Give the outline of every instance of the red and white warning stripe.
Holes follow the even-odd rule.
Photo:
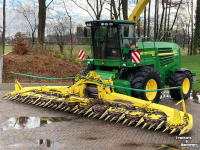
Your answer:
[[[139,51],[137,52],[132,52],[132,62],[136,63],[140,63],[140,52]]]
[[[83,60],[85,57],[85,51],[83,50],[79,50],[79,59]]]

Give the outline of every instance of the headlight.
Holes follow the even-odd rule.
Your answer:
[[[109,23],[110,26],[114,25],[112,24],[114,23]]]
[[[103,26],[106,24],[102,23],[100,24]]]
[[[91,27],[91,23],[89,23],[85,25],[88,27]]]
[[[105,23],[105,26],[108,26],[108,23]]]

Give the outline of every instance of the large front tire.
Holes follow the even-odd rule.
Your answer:
[[[136,69],[129,73],[128,77],[127,75],[127,80],[131,83],[131,87],[137,89],[149,90],[153,90],[162,88],[162,85],[160,73],[154,68],[149,66],[145,66]],[[161,91],[149,92],[144,92],[132,91],[132,96],[138,98],[145,100],[147,100],[151,101],[155,103],[158,103],[160,99],[161,93]]]
[[[170,77],[169,82],[169,86],[171,87],[175,87],[182,86],[183,96],[184,99],[188,99],[190,95],[192,87],[192,76],[190,72],[188,71],[184,71],[186,72],[176,72]],[[171,91],[170,89],[170,94],[173,99],[177,100],[181,100],[182,98],[181,99],[181,94],[179,89],[172,89]]]

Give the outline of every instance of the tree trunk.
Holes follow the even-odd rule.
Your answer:
[[[180,8],[180,6],[182,2],[182,0],[181,0],[177,9],[174,20],[172,25],[171,30],[172,31],[177,18],[178,13]]]
[[[159,21],[159,14],[158,16],[159,12],[159,2],[158,0],[157,7],[157,18],[156,22],[157,20],[156,26],[156,30],[157,36],[156,36],[158,39],[159,30],[158,25],[159,27],[158,19]]]
[[[183,45],[183,51],[185,48],[185,35],[186,37],[185,29],[183,29],[184,34]]]
[[[64,49],[64,47],[62,43],[59,44],[60,50],[60,52],[63,53]]]
[[[121,6],[121,0],[119,0],[118,13],[119,11],[118,16],[119,20],[121,20],[121,10],[120,12],[121,8],[120,10]]]
[[[147,37],[150,37],[150,12],[151,4],[151,0],[149,3],[148,16],[148,26]]]
[[[164,33],[166,31],[166,27],[167,19],[167,4],[168,0],[166,2],[165,12],[165,16],[164,29]],[[166,33],[164,36],[164,41],[166,41]]]
[[[46,0],[38,0],[39,4],[39,9],[38,18],[39,16],[38,20],[39,18],[38,31],[38,42],[43,45],[45,41],[45,34],[46,18]]]
[[[138,37],[140,37],[140,18],[138,18],[137,31],[138,29]],[[137,0],[137,4],[138,2],[138,0]]]
[[[3,51],[3,56],[5,52],[5,39],[6,25],[6,0],[4,0],[3,3],[3,32],[2,37]]]
[[[197,55],[198,52],[199,54],[200,46],[200,1],[197,1],[196,9],[195,22],[194,39],[193,37],[193,55]]]
[[[164,17],[164,13],[165,9],[164,4],[164,0],[162,0],[162,10],[161,21],[159,31],[161,33],[162,30]],[[160,35],[160,37],[158,37],[159,40],[161,37],[161,34]]]
[[[32,32],[32,47],[33,49],[34,41],[34,36],[35,32]]]
[[[144,39],[145,41],[146,33],[146,8],[145,6],[144,13]]]
[[[128,20],[128,0],[122,0],[122,4],[123,18],[124,20]]]
[[[193,0],[191,2],[191,44],[190,55],[194,54],[193,53]]]
[[[188,28],[188,54],[189,56],[190,48],[190,32],[189,31],[190,27],[190,23],[189,21]]]
[[[70,35],[71,41],[70,45],[71,43],[70,47],[71,45],[70,52],[71,57],[72,55],[73,47],[73,43],[72,30],[72,24],[71,15],[70,18]]]
[[[167,31],[169,31],[169,26],[170,18],[171,6],[171,0],[170,1],[169,6],[168,19],[168,23],[167,27],[168,25]],[[169,33],[167,34],[168,36],[169,38]]]
[[[115,1],[113,0],[111,0],[111,4],[113,9],[115,20],[118,20],[118,17],[116,8]]]

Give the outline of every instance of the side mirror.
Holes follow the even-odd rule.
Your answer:
[[[129,35],[129,26],[124,26],[124,37],[128,37]]]
[[[84,36],[87,37],[87,29],[88,28],[84,27]]]

